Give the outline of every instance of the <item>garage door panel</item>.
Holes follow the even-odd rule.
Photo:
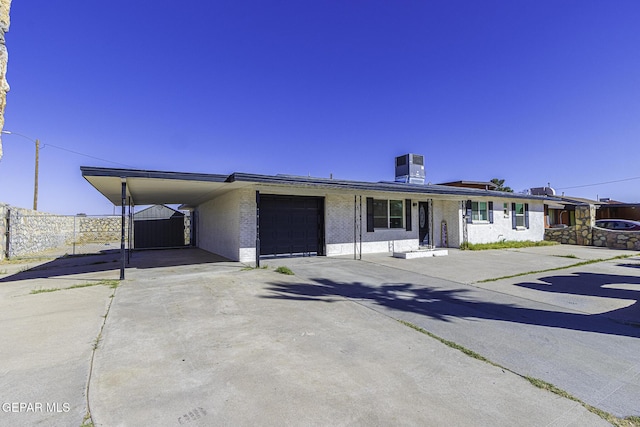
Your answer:
[[[306,253],[323,253],[324,207],[324,199],[317,197],[289,196],[261,195],[260,200],[260,255]]]

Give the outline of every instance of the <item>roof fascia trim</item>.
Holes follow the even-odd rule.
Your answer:
[[[129,169],[90,167],[82,166],[80,167],[83,177],[105,177],[128,178],[142,178],[159,179],[182,180],[216,182],[225,182],[229,175],[193,173],[183,172],[175,172]]]

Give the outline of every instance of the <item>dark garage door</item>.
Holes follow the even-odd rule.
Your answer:
[[[324,255],[324,199],[320,197],[288,196],[272,195],[260,195],[259,208],[260,255],[295,254],[311,254]]]
[[[176,217],[168,219],[134,220],[134,245],[136,249],[160,248],[185,246],[185,229],[183,217]]]

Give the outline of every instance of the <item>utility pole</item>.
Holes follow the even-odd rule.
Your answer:
[[[35,143],[35,172],[34,189],[33,210],[37,210],[38,187],[39,175],[39,156],[40,144],[39,139],[33,139],[27,136],[20,133],[14,132],[7,130],[1,130],[0,132],[1,134],[16,135]]]
[[[35,174],[34,187],[34,191],[33,210],[37,212],[38,185],[39,175],[39,154],[40,144],[39,139],[35,139]]]

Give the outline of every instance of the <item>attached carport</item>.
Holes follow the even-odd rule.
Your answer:
[[[124,279],[124,271],[128,254],[126,242],[131,246],[132,228],[126,224],[133,224],[132,215],[134,206],[149,205],[178,204],[187,209],[192,209],[204,202],[220,194],[248,185],[240,182],[229,182],[228,175],[153,171],[112,168],[87,167],[82,166],[81,170],[83,177],[112,203],[116,206],[122,206],[122,224],[121,247],[122,260],[121,271],[121,279]],[[129,214],[130,220],[126,221]]]
[[[134,223],[131,213],[135,206],[179,204],[183,208],[192,211],[191,225],[196,228],[202,223],[203,233],[197,246],[232,259],[239,259],[237,251],[243,251],[243,259],[255,258],[257,266],[261,255],[299,254],[311,254],[324,255],[324,198],[319,196],[308,196],[296,194],[273,194],[268,191],[262,195],[258,188],[265,183],[263,177],[250,174],[239,174],[223,175],[90,167],[81,167],[82,176],[112,203],[117,206],[122,206],[122,250],[124,267],[127,235],[131,249],[131,229],[126,229],[127,206],[129,206],[130,223]],[[290,180],[279,177],[269,177],[267,185],[285,184],[290,188]]]
[[[194,207],[214,196],[217,192],[233,189],[228,185],[237,183],[227,183],[228,175],[171,172],[89,167],[82,166],[81,170],[83,177],[95,188],[116,206],[129,205],[133,206],[163,204],[180,204],[186,207]],[[124,187],[125,191],[124,198],[122,191]],[[235,184],[234,189],[239,187]]]

